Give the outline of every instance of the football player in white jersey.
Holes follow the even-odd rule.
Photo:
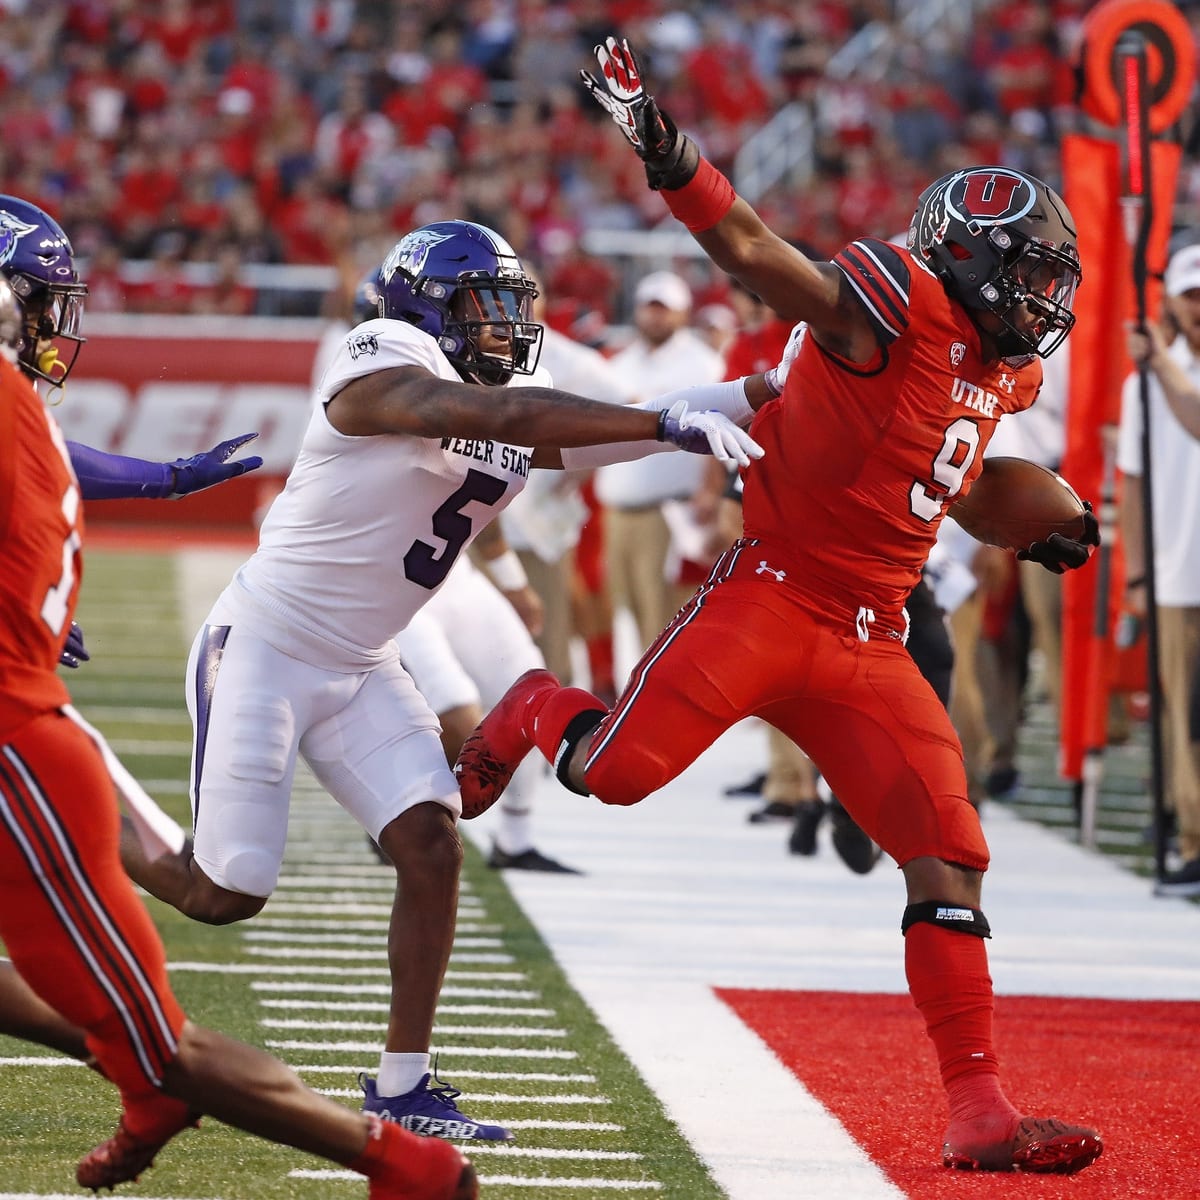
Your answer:
[[[451,220],[421,227],[398,242],[380,268],[379,316],[350,330],[323,378],[296,463],[261,527],[258,548],[217,601],[192,646],[186,688],[195,731],[191,783],[195,841],[180,854],[125,866],[146,890],[196,919],[221,925],[259,913],[276,884],[285,846],[291,785],[298,754],[335,799],[358,820],[396,867],[398,883],[387,943],[392,982],[389,1024],[377,1078],[362,1076],[365,1108],[428,1135],[498,1140],[510,1136],[501,1126],[476,1122],[457,1110],[452,1087],[430,1086],[429,1052],[437,1000],[453,941],[462,849],[455,823],[462,804],[438,736],[438,720],[401,665],[394,637],[441,586],[461,552],[522,487],[531,467],[586,468],[675,447],[745,464],[761,451],[751,439],[720,413],[605,404],[546,387],[502,385],[536,368],[542,326],[529,319],[534,287],[510,246],[491,229]]]
[[[521,673],[547,664],[522,616],[510,600],[529,588],[520,560],[507,545],[497,521],[492,523],[478,536],[482,572],[464,555],[454,564],[444,585],[396,638],[402,662],[439,720],[443,747],[450,763],[455,761],[465,739]],[[531,760],[519,767],[497,807],[498,818],[487,863],[492,868],[578,874],[576,870],[541,852],[534,843],[532,812],[537,792],[547,775],[542,763]]]

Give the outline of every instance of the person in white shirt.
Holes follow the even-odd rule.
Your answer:
[[[192,775],[194,842],[181,853],[126,867],[148,891],[197,920],[224,925],[259,913],[276,885],[286,841],[291,785],[299,754],[334,798],[357,819],[397,869],[397,888],[387,943],[392,982],[389,1024],[377,1078],[362,1076],[366,1110],[428,1135],[496,1140],[510,1136],[502,1126],[474,1121],[457,1110],[452,1087],[430,1086],[429,1051],[437,999],[453,941],[462,850],[456,825],[462,801],[439,739],[437,718],[402,666],[394,638],[444,583],[458,557],[522,487],[532,467],[582,468],[675,447],[747,462],[757,445],[720,413],[608,405],[546,387],[504,385],[535,370],[542,330],[530,317],[534,287],[508,243],[493,231],[471,222],[445,221],[422,226],[397,242],[380,269],[379,317],[349,331],[322,380],[295,465],[262,523],[258,548],[218,599],[193,643],[185,686],[194,728]]]
[[[1200,731],[1193,728],[1192,701],[1200,682],[1200,261],[1200,244],[1181,247],[1169,260],[1165,276],[1165,316],[1178,332],[1170,342],[1158,328],[1129,332],[1130,356],[1149,370],[1149,443],[1153,472],[1151,477],[1156,611],[1159,640],[1159,672],[1163,701],[1168,807],[1174,811],[1178,829],[1180,863],[1156,888],[1162,894],[1200,895]],[[1125,610],[1142,617],[1147,609],[1146,560],[1143,524],[1144,491],[1141,443],[1143,425],[1139,378],[1135,373],[1124,384],[1116,463],[1124,477],[1120,503],[1120,530],[1125,552]]]
[[[614,608],[626,608],[634,618],[642,647],[649,645],[694,589],[689,585],[676,585],[667,578],[672,535],[662,508],[665,502],[691,499],[703,480],[703,463],[676,455],[671,461],[629,462],[604,467],[596,473],[596,495],[603,507],[605,558],[609,591]],[[693,385],[714,383],[724,379],[723,358],[687,325],[693,303],[690,288],[678,274],[660,270],[642,277],[634,292],[635,341],[612,357],[612,364],[642,398]]]

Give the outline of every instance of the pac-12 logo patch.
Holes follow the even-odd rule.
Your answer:
[[[966,345],[960,341],[956,341],[951,344],[949,351],[949,360],[952,368],[956,368],[960,366],[965,357],[966,351]]]

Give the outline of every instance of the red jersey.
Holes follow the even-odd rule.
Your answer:
[[[848,278],[869,315],[880,345],[873,360],[863,365],[842,360],[806,338],[788,376],[783,395],[759,409],[750,431],[766,453],[746,471],[744,498],[745,536],[759,539],[770,566],[789,568],[792,584],[811,595],[819,610],[840,618],[869,608],[880,632],[904,628],[902,610],[926,560],[947,507],[966,492],[982,468],[983,453],[1001,415],[1026,409],[1034,402],[1041,383],[1040,359],[1018,369],[1003,362],[983,363],[979,334],[964,308],[948,296],[939,280],[902,248],[866,238],[848,245],[832,260]]]
[[[68,692],[56,671],[74,611],[80,578],[82,525],[80,495],[62,435],[33,386],[15,367],[0,357],[0,739],[5,737],[36,716],[70,702]]]

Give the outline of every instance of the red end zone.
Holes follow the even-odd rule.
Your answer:
[[[981,1174],[947,1171],[940,1166],[940,1146],[948,1115],[932,1048],[908,995],[716,989],[719,997],[765,1042],[807,1089],[824,1104],[894,1183],[915,1200],[940,1200],[951,1197],[1035,1196],[1042,1200],[1195,1200],[1200,1191],[1200,1002],[1126,1001],[1003,996],[996,999],[996,1040],[1006,1092],[1024,1112],[1092,1125],[1102,1133],[1106,1150],[1096,1164],[1075,1177]]]

